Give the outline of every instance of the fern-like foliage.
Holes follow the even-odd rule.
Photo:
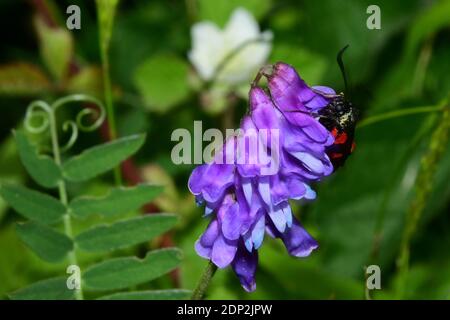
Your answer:
[[[10,295],[10,299],[83,299],[87,294],[104,299],[176,299],[189,297],[189,290],[180,290],[130,291],[130,287],[135,287],[155,279],[169,272],[178,266],[182,253],[176,247],[147,252],[143,260],[132,256],[115,256],[84,268],[79,267],[79,254],[83,252],[94,253],[107,253],[144,243],[172,228],[176,222],[176,216],[171,214],[156,214],[124,218],[120,216],[135,211],[150,201],[163,190],[160,186],[142,184],[132,187],[114,187],[103,197],[93,197],[83,196],[70,199],[66,190],[68,183],[86,182],[115,168],[123,161],[138,151],[145,141],[145,135],[140,134],[125,137],[87,149],[75,156],[62,161],[61,152],[74,144],[79,130],[86,131],[95,130],[105,118],[102,104],[91,97],[76,95],[63,98],[50,105],[42,101],[33,102],[28,109],[24,129],[35,133],[50,132],[52,145],[52,156],[40,154],[23,130],[13,132],[22,163],[35,182],[48,190],[57,189],[60,198],[19,185],[5,184],[0,185],[0,194],[11,207],[27,220],[17,225],[17,233],[21,240],[40,258],[51,263],[65,263],[60,276],[40,281],[18,290]],[[98,105],[98,109],[84,109],[78,114],[77,121],[66,121],[62,126],[66,131],[71,130],[71,136],[68,143],[64,147],[59,146],[57,124],[55,112],[62,105],[78,101],[93,102]],[[74,225],[92,217],[96,217],[97,224],[89,226],[74,234]],[[90,126],[83,125],[81,120],[85,115],[97,116],[97,120]],[[41,119],[39,127],[31,125],[37,116]],[[104,221],[114,221],[107,225]]]

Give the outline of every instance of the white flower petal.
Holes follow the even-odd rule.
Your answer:
[[[269,30],[261,33],[257,22],[250,12],[243,8],[237,8],[232,14],[223,31],[219,29],[216,25],[210,22],[201,22],[194,25],[191,32],[192,36],[192,49],[188,55],[190,60],[196,69],[202,79],[207,81],[212,79],[216,76],[218,81],[227,84],[235,85],[249,80],[253,78],[258,69],[264,64],[268,57],[272,48],[271,42],[273,35]],[[227,58],[226,64],[219,71],[219,67]],[[261,40],[256,42],[251,41]]]
[[[236,8],[232,14],[230,19],[227,24],[224,31],[224,37],[226,44],[227,49],[231,51],[246,42],[250,40],[254,40],[260,36],[260,31],[257,22],[251,14],[246,9],[242,8]]]
[[[263,42],[255,42],[247,45],[242,49],[232,58],[228,62],[221,72],[218,77],[219,80],[229,83],[239,83],[250,79],[254,77],[258,69],[264,64],[268,57],[272,48],[271,43]]]
[[[192,44],[192,50],[189,52],[188,57],[200,75],[205,80],[210,80],[213,76],[217,66],[224,58],[225,52],[224,48],[223,33],[216,25],[210,22],[201,22],[194,25],[191,30]]]

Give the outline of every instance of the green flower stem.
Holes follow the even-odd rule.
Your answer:
[[[397,294],[399,299],[403,298],[406,290],[406,283],[409,270],[410,250],[410,243],[417,228],[430,195],[432,191],[434,178],[440,161],[445,151],[449,139],[450,129],[450,106],[444,104],[444,107],[440,122],[432,134],[427,152],[422,157],[419,171],[415,183],[415,196],[411,203],[406,219],[405,226],[400,247],[400,253],[397,262],[398,273],[400,281]]]
[[[217,269],[217,266],[211,261],[209,261],[206,268],[201,277],[197,286],[194,290],[192,295],[191,300],[202,300],[208,287],[210,282],[214,275]]]
[[[115,117],[113,104],[111,84],[109,66],[109,61],[108,54],[102,50],[101,58],[102,60],[102,66],[104,86],[105,102],[107,111],[107,115],[109,131],[109,136],[111,140],[117,139],[117,134]],[[120,186],[122,183],[122,178],[120,169],[120,165],[114,168],[114,176],[116,184]]]
[[[109,137],[112,141],[118,137],[117,133],[115,116],[113,102],[112,90],[110,74],[110,65],[108,53],[111,36],[112,32],[113,20],[118,0],[109,1],[101,0],[97,0],[97,4],[99,27],[99,43],[102,66],[102,70],[104,89],[104,96],[106,107],[109,132]],[[122,178],[120,169],[120,165],[113,169],[116,185],[122,185]]]
[[[384,113],[377,115],[371,116],[362,120],[358,123],[357,128],[361,128],[375,123],[399,117],[415,114],[424,113],[437,112],[443,110],[444,105],[440,105],[438,106],[429,106],[410,108],[398,110],[393,111]]]
[[[61,159],[60,150],[58,142],[58,138],[56,126],[55,114],[55,110],[53,107],[48,114],[53,153],[55,162],[59,166],[61,166]],[[65,181],[62,178],[58,183],[59,194],[60,200],[63,205],[67,207],[68,201]],[[71,218],[69,212],[66,212],[63,218],[64,228],[66,236],[73,240],[73,234],[72,229]],[[69,264],[72,265],[78,265],[76,253],[75,248],[68,254]],[[83,300],[83,295],[82,288],[78,289],[80,290],[75,290],[75,298],[78,300]]]
[[[385,213],[392,194],[393,194],[396,183],[404,173],[402,169],[403,168],[403,164],[407,162],[420,141],[431,131],[431,129],[435,124],[437,117],[435,113],[433,117],[429,117],[428,119],[414,135],[408,143],[406,150],[402,153],[401,160],[396,165],[396,170],[394,170],[395,174],[390,178],[390,182],[384,192],[379,209],[377,214],[373,236],[372,247],[369,265],[377,264],[380,247],[383,235],[382,233],[384,225]]]

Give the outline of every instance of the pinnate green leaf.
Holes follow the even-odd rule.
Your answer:
[[[37,150],[31,144],[23,132],[19,131],[13,131],[14,134],[20,157],[24,166],[33,179],[40,185],[44,187],[51,188],[56,187],[61,176],[60,170],[52,158],[42,155],[38,155]]]
[[[27,188],[22,186],[9,184],[2,184],[0,187],[0,194],[8,204],[20,214],[28,218],[45,224],[49,224],[60,220],[66,211],[66,207],[59,201],[51,196]]]
[[[21,240],[41,258],[49,262],[57,262],[63,259],[67,254],[67,253],[73,249],[73,244],[72,240],[62,233],[58,232],[47,226],[32,222],[22,224],[18,224],[16,228],[18,234]]]
[[[99,300],[177,300],[188,299],[191,294],[191,290],[175,289],[170,290],[155,290],[143,291],[127,292],[117,293],[105,296],[99,298]]]
[[[74,298],[74,291],[67,288],[66,280],[67,281],[65,277],[58,277],[44,280],[34,283],[28,287],[22,288],[13,293],[9,295],[10,299],[15,300],[70,300]]]
[[[77,217],[83,218],[93,214],[100,214],[105,216],[109,216],[119,214],[124,214],[132,210],[137,209],[146,203],[151,201],[155,197],[161,193],[163,189],[162,187],[149,184],[142,184],[132,187],[121,187],[112,189],[110,193],[102,197],[80,197],[72,200],[69,206],[72,214]]]
[[[151,215],[143,216],[117,222],[111,225],[103,225],[95,227],[83,232],[76,237],[75,241],[80,249],[87,251],[102,252],[123,248],[147,241],[167,231],[176,224],[176,216],[167,214],[153,214]]]
[[[136,152],[143,144],[145,140],[145,134],[139,134],[118,139],[111,142],[99,145],[86,150],[79,155],[72,158],[63,164],[62,172],[65,178],[71,181],[85,181],[105,172],[110,170],[118,165],[123,161]]]
[[[106,261],[93,266],[86,270],[83,277],[85,288],[93,290],[112,290],[125,288],[153,280],[167,273],[177,267],[183,255],[179,249],[170,248],[149,252],[145,258],[141,260],[135,257],[117,258]]]

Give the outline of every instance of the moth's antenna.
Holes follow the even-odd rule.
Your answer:
[[[349,46],[348,44],[340,50],[337,55],[337,62],[339,66],[344,80],[345,90],[345,94],[347,97],[349,93],[348,90],[348,85],[347,78],[344,65],[342,58],[342,56],[344,52]]]

